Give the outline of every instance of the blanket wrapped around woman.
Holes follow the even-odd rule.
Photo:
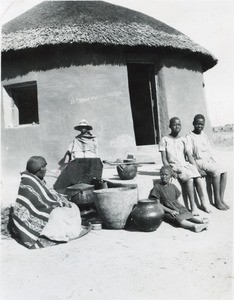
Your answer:
[[[54,190],[47,187],[44,180],[29,172],[27,170],[20,175],[22,175],[17,198],[13,209],[12,218],[14,227],[13,231],[21,242],[30,249],[41,248],[61,242],[66,242],[79,236],[81,232],[81,221],[80,212],[77,206],[70,202],[62,195],[58,193]]]

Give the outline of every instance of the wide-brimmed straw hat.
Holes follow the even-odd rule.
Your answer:
[[[84,118],[83,121],[82,119],[78,125],[73,128],[76,130],[80,130],[82,128],[88,128],[86,129],[91,130],[94,128],[89,124],[88,123]]]

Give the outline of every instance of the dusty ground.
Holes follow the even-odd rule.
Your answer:
[[[37,250],[28,250],[10,239],[1,239],[1,299],[14,300],[18,299],[51,300],[79,299],[84,300],[109,299],[174,300],[186,298],[192,300],[227,300],[232,299],[232,278],[233,220],[233,210],[222,212],[212,207],[212,213],[209,217],[210,221],[209,230],[197,234],[183,229],[173,227],[163,222],[157,231],[149,233],[120,230],[108,230],[92,231],[82,238],[63,245]],[[157,178],[159,165],[141,167],[136,179],[139,187],[139,194],[141,199],[147,197],[152,184],[152,179]],[[229,175],[226,193],[226,202],[233,207],[233,154],[229,148],[221,152],[228,164]],[[115,169],[105,169],[104,177],[117,178]],[[201,212],[202,217],[206,214]]]

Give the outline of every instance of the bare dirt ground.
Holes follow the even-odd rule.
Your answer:
[[[226,195],[226,201],[232,208],[227,211],[220,211],[212,207],[212,213],[208,216],[210,220],[209,229],[200,233],[195,233],[163,223],[156,231],[150,233],[121,230],[108,230],[92,231],[82,238],[69,243],[39,250],[28,250],[11,239],[1,239],[1,299],[14,300],[22,299],[27,300],[62,300],[69,299],[94,300],[99,299],[106,300],[113,299],[120,300],[124,299],[145,300],[153,299],[162,300],[174,300],[186,298],[192,300],[227,300],[232,299],[232,283],[233,279],[232,266],[233,234],[233,148],[227,147],[217,152],[223,156],[227,164],[229,173]],[[160,165],[146,165],[140,168],[136,180],[138,184],[140,199],[146,198],[152,186],[152,180],[158,177],[158,172]],[[104,178],[116,178],[116,169],[104,169]],[[202,217],[208,215],[200,211]]]

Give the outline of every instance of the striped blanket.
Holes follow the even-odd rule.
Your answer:
[[[21,174],[22,175],[20,184],[18,194],[15,205],[13,210],[12,217],[16,233],[21,242],[27,247],[31,249],[40,248],[56,244],[55,242],[47,240],[40,236],[43,229],[48,222],[51,212],[54,208],[63,206],[63,202],[67,201],[64,197],[53,190],[48,188],[45,183],[37,177],[30,173],[26,171]]]

